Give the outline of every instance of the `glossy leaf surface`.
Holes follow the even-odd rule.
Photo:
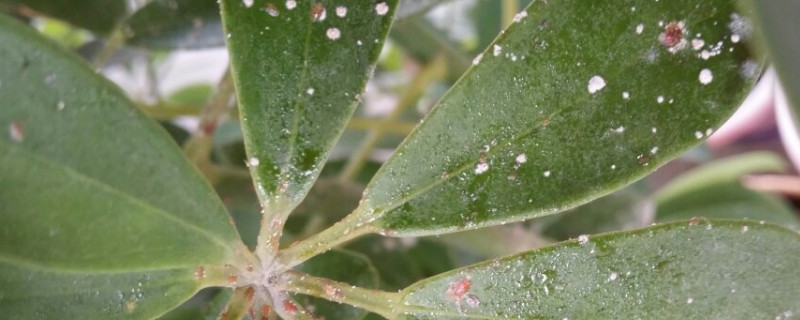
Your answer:
[[[692,225],[684,221],[635,231],[610,234],[571,241],[523,254],[502,258],[457,270],[420,282],[403,291],[399,319],[733,319],[790,319],[800,308],[800,303],[796,298],[800,292],[800,237],[795,233],[776,226],[745,222],[716,221]]]
[[[62,318],[67,319],[148,319],[165,312],[208,284],[194,276],[197,266],[231,263],[236,251],[244,248],[224,208],[208,184],[188,162],[166,132],[156,123],[143,116],[120,90],[99,76],[76,57],[41,37],[28,27],[0,17],[0,101],[0,121],[4,134],[0,136],[0,239],[0,309],[5,317],[20,319]]]
[[[371,72],[391,22],[397,0],[365,3],[361,0],[335,1],[253,1],[223,0],[222,12],[237,90],[245,141],[260,200],[270,214],[275,211],[285,214],[299,203],[319,173],[333,144],[342,131]]]
[[[751,59],[742,41],[733,43],[728,25],[741,17],[734,13],[734,1],[630,1],[609,3],[572,1],[533,2],[482,56],[477,57],[468,73],[451,89],[417,129],[405,141],[367,187],[360,216],[385,234],[408,235],[439,233],[516,221],[550,214],[574,207],[635,181],[701,141],[732,113],[758,74],[758,64]]]

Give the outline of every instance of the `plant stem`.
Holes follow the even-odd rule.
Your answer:
[[[220,81],[215,94],[204,108],[200,116],[200,121],[198,129],[193,132],[191,137],[184,145],[184,152],[189,160],[199,168],[209,180],[213,180],[215,171],[210,160],[210,156],[212,149],[212,136],[216,129],[219,122],[228,111],[230,102],[235,90],[230,70],[227,70]]]
[[[431,83],[443,77],[446,72],[446,61],[444,55],[439,55],[416,74],[414,78],[395,108],[392,111],[382,122],[388,124],[396,123],[405,110],[407,110],[425,89]],[[382,126],[377,126],[372,128],[367,136],[353,156],[348,161],[339,178],[343,180],[353,180],[361,170],[375,147],[387,130]]]
[[[502,5],[502,22],[501,29],[505,29],[507,27],[513,22],[514,16],[518,13],[519,9],[519,0],[503,0]]]
[[[365,234],[371,233],[377,231],[369,223],[357,208],[354,212],[332,226],[308,238],[294,244],[289,247],[279,251],[276,257],[277,262],[285,271],[317,255],[325,252],[339,245]]]
[[[406,122],[390,122],[365,118],[352,118],[348,124],[347,129],[352,130],[372,130],[380,128],[386,133],[390,133],[407,135],[416,127],[416,123]]]
[[[388,319],[394,318],[395,314],[395,304],[400,300],[397,293],[369,289],[358,287],[324,278],[315,277],[296,271],[289,271],[283,274],[282,283],[287,291],[315,296],[332,301],[349,304],[380,315]]]
[[[102,69],[122,46],[125,39],[125,35],[122,29],[123,22],[118,22],[115,26],[111,31],[105,45],[95,58],[92,64],[93,64],[94,68],[98,70]]]
[[[248,309],[251,307],[253,298],[253,287],[240,287],[235,289],[224,310],[220,314],[217,319],[220,320],[238,320],[243,319],[246,314]]]

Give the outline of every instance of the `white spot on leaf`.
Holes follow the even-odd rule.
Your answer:
[[[337,6],[335,10],[337,16],[341,18],[344,18],[347,14],[348,9],[344,6]]]
[[[606,82],[605,81],[601,76],[595,75],[590,78],[588,84],[588,93],[593,94],[601,90],[606,86]]]
[[[517,23],[521,21],[523,19],[528,15],[526,11],[522,11],[518,13],[513,17],[513,21]]]
[[[473,59],[472,64],[474,65],[478,65],[480,62],[483,56],[482,52],[481,54],[479,54]]]
[[[381,2],[376,5],[375,10],[377,14],[382,16],[388,13],[389,9],[389,7],[385,2]]]
[[[332,40],[337,40],[340,38],[341,34],[340,30],[337,28],[329,28],[326,32],[327,37]]]
[[[498,45],[493,45],[493,55],[496,56],[500,55],[502,52],[502,47]]]
[[[479,175],[484,173],[489,170],[489,165],[490,164],[483,162],[476,164],[474,171],[476,175]]]
[[[701,84],[706,85],[710,84],[712,82],[713,78],[713,73],[708,69],[703,69],[699,74],[699,80]]]

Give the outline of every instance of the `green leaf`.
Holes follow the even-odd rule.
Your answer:
[[[699,3],[687,0],[663,2],[641,1],[614,3],[572,0],[534,3],[498,39],[448,93],[375,176],[366,191],[358,220],[385,234],[406,236],[438,233],[482,227],[546,215],[568,209],[604,195],[638,179],[702,141],[732,113],[758,74],[758,64],[750,59],[745,44],[728,42],[730,20],[736,18],[733,1],[722,0]]]
[[[217,320],[220,315],[233,295],[233,291],[228,288],[208,288],[201,291],[189,300],[185,302],[180,306],[159,317],[158,320]]]
[[[657,203],[656,222],[665,222],[689,219],[695,217],[726,219],[744,219],[756,221],[766,221],[794,228],[800,227],[800,221],[789,203],[775,196],[750,190],[737,183],[719,183],[704,186]]]
[[[780,157],[772,153],[766,152],[754,152],[730,157],[710,162],[683,174],[672,180],[660,190],[657,196],[657,201],[661,202],[670,200],[670,198],[693,192],[698,189],[703,189],[712,185],[730,183],[738,183],[739,179],[746,174],[770,172],[785,172],[788,168],[787,163]]]
[[[594,234],[633,229],[643,227],[652,223],[654,212],[653,204],[648,195],[648,189],[644,183],[636,183],[625,188],[563,213],[555,216],[545,217],[544,219],[555,219],[543,227],[542,235],[551,239],[562,241],[584,234]]]
[[[148,319],[158,315],[187,299],[200,288],[218,282],[217,278],[198,279],[195,275],[197,267],[233,263],[243,246],[224,208],[208,184],[188,162],[166,132],[136,109],[120,90],[99,76],[77,57],[43,39],[34,30],[0,16],[0,125],[6,134],[0,136],[0,248],[0,309],[5,317],[20,319],[62,318],[69,319]]]
[[[354,286],[365,288],[376,288],[379,283],[377,271],[366,257],[353,251],[338,249],[319,255],[297,267],[297,270],[316,276],[347,283]],[[367,314],[364,310],[347,305],[314,297],[302,295],[297,297],[297,301],[308,307],[312,306],[313,313],[326,319],[359,319]]]
[[[126,21],[126,34],[127,42],[133,45],[151,48],[157,48],[172,49],[176,48],[189,49],[195,49],[213,47],[221,47],[225,45],[220,16],[219,7],[216,0],[156,0],[143,7]]]
[[[684,222],[653,227],[631,232],[621,232],[566,242],[540,250],[494,260],[450,272],[420,282],[402,291],[397,319],[732,319],[789,319],[800,310],[800,237],[795,233],[776,226],[748,222],[714,221],[713,223],[692,225]]]
[[[7,5],[20,9],[28,11],[30,10],[65,21],[77,26],[102,34],[106,34],[114,27],[117,22],[123,18],[126,13],[127,9],[125,0],[71,0],[67,1],[61,0],[57,1],[49,0],[0,0],[0,6]]]
[[[429,239],[422,239],[408,238],[402,239],[383,237],[376,235],[367,235],[347,245],[347,249],[360,253],[368,257],[380,275],[380,288],[389,291],[399,290],[415,282],[434,275],[451,270],[455,267],[449,250],[439,242]]]
[[[718,160],[704,165],[682,175],[671,182],[656,197],[657,206],[656,222],[665,222],[700,217],[722,219],[746,219],[758,221],[767,221],[789,227],[799,227],[800,223],[796,213],[786,201],[775,196],[750,190],[744,187],[739,180],[745,174],[761,172],[781,172],[787,170],[787,165],[783,159],[771,153],[757,152]]]
[[[800,2],[791,0],[757,1],[750,0],[745,2],[754,9],[755,21],[761,33],[759,39],[764,46],[774,65],[791,105],[794,106],[794,113],[795,123],[800,124],[800,62],[797,58],[800,54],[800,40],[796,33],[800,28],[800,23],[793,14],[800,11]],[[750,28],[743,28],[740,36],[749,36]]]
[[[389,27],[397,0],[388,0],[365,6],[362,0],[332,1],[260,1],[222,0],[223,23],[227,33],[233,73],[236,84],[246,147],[252,163],[251,170],[255,178],[259,197],[268,214],[284,215],[300,202],[317,177],[334,142],[341,133],[356,105],[357,100],[374,65]]]

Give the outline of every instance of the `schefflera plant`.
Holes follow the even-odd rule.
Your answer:
[[[219,319],[311,319],[315,316],[293,298],[297,292],[359,307],[390,319],[762,319],[790,319],[800,312],[800,241],[797,234],[779,226],[754,222],[695,219],[626,232],[587,236],[533,251],[480,263],[420,281],[399,292],[382,292],[305,274],[326,265],[310,265],[308,260],[359,236],[374,232],[394,237],[440,234],[545,216],[573,208],[632,183],[708,137],[733,111],[761,71],[745,45],[751,29],[732,1],[536,1],[514,17],[514,22],[494,41],[375,175],[354,212],[328,229],[283,249],[278,244],[286,218],[307,194],[354,109],[377,58],[397,6],[397,0],[277,1],[269,0],[220,1],[250,170],[264,214],[256,249],[251,253],[243,244],[217,196],[159,126],[141,114],[123,94],[72,55],[8,18],[0,18],[0,123],[8,129],[0,144],[0,312],[12,319],[150,319],[164,313],[206,286],[234,289]]]

